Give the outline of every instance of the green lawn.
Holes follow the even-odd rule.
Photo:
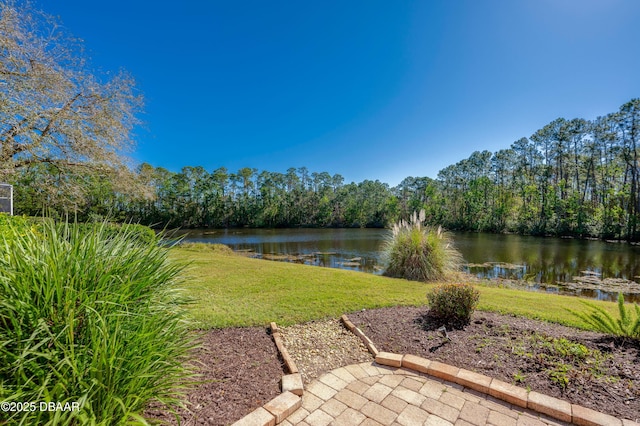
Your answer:
[[[171,256],[174,260],[191,264],[186,270],[184,287],[194,300],[191,310],[193,316],[205,328],[264,325],[274,321],[281,325],[287,325],[340,315],[358,310],[397,305],[426,305],[426,292],[434,285],[398,279],[394,279],[358,272],[247,258],[233,253],[225,247],[199,244],[189,248],[176,247],[172,249]],[[585,306],[575,297],[553,295],[526,291],[480,286],[481,295],[479,309],[523,316],[587,328],[584,324],[565,309],[584,310]],[[617,310],[614,302],[595,302],[616,315]]]

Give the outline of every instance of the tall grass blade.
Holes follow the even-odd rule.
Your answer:
[[[392,226],[390,236],[384,244],[383,251],[386,267],[384,274],[387,276],[403,278],[410,280],[425,281],[445,280],[455,272],[459,270],[462,263],[462,255],[454,248],[451,236],[439,227],[437,229],[421,226],[424,219],[424,210],[419,213],[414,212],[408,223],[402,220]]]
[[[167,251],[137,227],[114,227],[106,223],[81,226],[44,221],[37,226],[9,222],[0,233],[0,401],[17,400],[27,401],[80,402],[80,411],[9,412],[8,424],[102,424],[145,423],[142,413],[151,401],[160,401],[170,407],[181,405],[181,395],[192,374],[187,355],[195,345],[184,310],[185,301],[179,288],[182,266],[168,262]]]

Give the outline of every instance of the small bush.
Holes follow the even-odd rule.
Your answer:
[[[454,247],[451,237],[439,227],[437,229],[421,226],[424,219],[424,209],[418,216],[415,212],[409,222],[401,221],[393,226],[391,237],[386,241],[383,251],[387,266],[383,275],[419,281],[430,281],[447,279],[453,273],[459,270],[462,262],[462,256]]]
[[[90,424],[103,425],[145,423],[140,413],[153,401],[171,407],[181,403],[181,393],[191,374],[187,356],[194,345],[177,285],[182,267],[167,261],[167,249],[140,241],[133,228],[122,227],[115,230],[106,224],[92,228],[44,221],[37,232],[24,232],[12,227],[12,241],[0,237],[0,402],[35,401],[69,403],[79,403],[79,411],[23,411],[2,413],[7,424]]]
[[[25,216],[11,216],[4,213],[0,213],[0,239],[4,238],[6,241],[12,240],[17,235],[19,235],[29,231],[35,231],[40,226],[30,218]]]
[[[619,318],[616,318],[604,309],[591,303],[584,301],[580,301],[591,308],[591,312],[585,313],[568,310],[573,314],[588,324],[596,330],[605,333],[617,336],[629,338],[640,339],[640,307],[634,303],[635,318],[632,310],[625,307],[624,298],[623,293],[618,293],[618,308]]]
[[[430,292],[427,295],[429,306],[429,316],[436,319],[442,323],[454,327],[459,328],[470,323],[471,316],[478,304],[480,295],[478,290],[469,284],[444,284],[436,287]]]

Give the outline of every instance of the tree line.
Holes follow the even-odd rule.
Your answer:
[[[135,170],[139,187],[147,188],[148,192],[145,196],[135,195],[114,191],[110,181],[97,180],[89,181],[84,204],[73,213],[80,220],[91,220],[110,217],[120,221],[131,221],[158,227],[382,227],[395,217],[395,209],[389,203],[392,199],[389,185],[376,181],[366,180],[360,183],[345,184],[342,175],[310,172],[305,167],[288,169],[286,173],[263,171],[245,167],[235,172],[229,172],[224,166],[208,173],[203,167],[184,167],[179,173],[144,163]],[[27,213],[32,214],[40,210],[37,201]],[[28,186],[16,191],[21,194],[29,194]],[[36,196],[28,199],[33,201],[38,200]]]
[[[640,209],[639,185],[640,169],[638,146],[640,134],[640,99],[633,99],[620,107],[619,111],[593,120],[559,118],[546,125],[529,137],[514,142],[510,148],[491,153],[487,151],[475,152],[469,157],[440,171],[427,207],[432,222],[441,222],[451,228],[498,232],[515,232],[528,234],[610,238],[636,240],[640,237],[638,228]]]
[[[0,180],[15,185],[15,210],[22,214],[73,214],[79,221],[103,217],[160,226],[259,227],[319,226],[364,227],[385,226],[424,208],[429,222],[449,229],[640,240],[640,202],[639,115],[640,99],[632,99],[617,111],[594,120],[558,118],[534,133],[497,152],[481,151],[440,171],[436,179],[409,176],[394,188],[377,180],[346,184],[342,176],[293,167],[284,173],[244,168],[233,172],[224,168],[208,171],[201,167],[186,167],[177,173],[145,163],[132,171],[122,155],[133,143],[132,133],[143,101],[127,73],[97,74],[88,66],[80,41],[64,31],[56,19],[27,5],[0,1],[0,159]]]
[[[0,180],[15,185],[15,211],[24,214],[71,214],[81,221],[104,217],[158,226],[207,227],[278,227],[301,226],[382,227],[424,208],[429,223],[443,225],[449,229],[640,240],[640,164],[639,153],[640,99],[632,99],[617,111],[594,120],[558,118],[534,133],[497,152],[481,151],[440,171],[436,179],[409,176],[394,188],[377,180],[346,184],[342,176],[293,167],[284,173],[244,168],[234,172],[224,168],[208,171],[201,167],[186,167],[177,173],[145,163],[132,171],[122,155],[133,143],[132,133],[143,101],[127,73],[97,74],[89,67],[79,40],[64,31],[55,17],[15,2],[0,2],[0,113]]]
[[[377,180],[346,184],[342,175],[308,171],[305,167],[289,169],[284,173],[245,168],[232,172],[223,167],[209,172],[201,167],[184,167],[179,173],[144,163],[135,170],[137,185],[147,189],[146,196],[133,196],[124,191],[115,189],[111,181],[94,176],[82,179],[86,195],[81,203],[73,206],[86,220],[93,216],[109,216],[150,225],[177,227],[289,227],[304,226],[327,227],[382,227],[424,208],[428,223],[444,225],[448,229],[548,235],[609,238],[640,239],[640,165],[637,146],[640,129],[640,98],[623,104],[617,112],[592,120],[559,118],[544,126],[528,138],[520,138],[508,148],[496,152],[476,151],[467,158],[440,171],[436,179],[425,177],[407,177],[395,188]],[[42,164],[21,174],[23,179],[16,189],[18,205],[22,212],[33,214],[47,204],[40,193],[38,172],[49,174],[51,165]],[[59,205],[58,209],[69,209],[69,205]]]

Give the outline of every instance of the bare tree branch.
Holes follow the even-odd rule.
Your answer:
[[[132,131],[139,122],[136,117],[142,106],[142,98],[136,90],[134,80],[123,71],[108,79],[94,73],[87,67],[81,43],[62,30],[56,19],[31,7],[11,0],[0,1],[0,181],[8,178],[38,164],[57,165],[63,173],[105,175],[105,169],[125,171],[127,162],[125,154],[133,145]],[[82,179],[60,179],[59,183],[68,187],[59,189],[82,192]]]

